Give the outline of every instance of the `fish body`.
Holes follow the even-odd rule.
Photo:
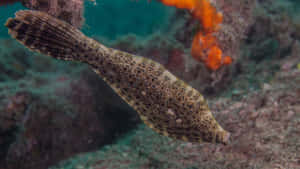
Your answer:
[[[196,90],[175,76],[158,63],[149,59],[118,50],[107,47],[92,39],[87,37],[77,29],[67,23],[42,12],[26,10],[17,12],[15,18],[8,19],[6,25],[9,29],[9,33],[16,39],[31,50],[59,59],[78,61],[89,64],[93,70],[103,78],[105,82],[109,84],[114,91],[132,107],[138,112],[140,117],[145,123],[148,126],[158,133],[173,138],[191,142],[209,142],[226,144],[229,140],[230,134],[222,128],[214,118],[203,96]]]

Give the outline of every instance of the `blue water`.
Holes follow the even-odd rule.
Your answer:
[[[97,5],[95,5],[91,2],[87,1],[85,3],[85,23],[83,27],[83,32],[90,36],[101,36],[110,39],[114,39],[118,36],[125,35],[131,33],[138,35],[143,36],[150,34],[156,31],[163,31],[166,24],[168,20],[168,13],[173,10],[155,1],[150,2],[143,0],[139,1],[125,0],[100,0],[102,1],[97,1]],[[1,25],[3,25],[8,17],[12,17],[17,10],[24,9],[21,4],[18,3],[16,4],[0,7],[0,21]],[[0,26],[0,37],[8,37],[7,30],[5,26]]]
[[[106,37],[111,38],[116,38],[116,36],[125,34],[132,33],[143,36],[154,32],[159,30],[162,31],[168,19],[168,15],[167,15],[171,8],[169,8],[155,1],[153,1],[150,3],[144,0],[137,1],[127,0],[102,0],[97,2],[97,6],[94,6],[90,3],[86,3],[86,10],[85,14],[86,22],[82,30],[88,35],[97,35]]]
[[[234,63],[215,72],[206,69],[205,64],[194,59],[191,55],[190,49],[193,37],[202,26],[197,20],[193,20],[189,12],[162,5],[158,0],[110,0],[98,0],[96,5],[89,0],[85,0],[84,22],[82,30],[87,36],[98,40],[106,46],[147,57],[159,62],[183,80],[204,94],[216,118],[224,128],[232,132],[233,140],[226,148],[221,145],[190,143],[177,141],[157,134],[141,122],[136,112],[122,100],[86,64],[59,60],[30,51],[9,35],[4,24],[9,17],[14,17],[14,13],[25,8],[19,3],[0,7],[0,169],[64,169],[94,168],[167,169],[172,168],[188,169],[217,168],[221,169],[230,168],[273,168],[279,162],[286,162],[277,165],[287,169],[286,165],[299,165],[299,131],[299,117],[300,78],[300,0],[259,0],[257,6],[263,9],[253,9],[255,13],[247,15],[244,23],[250,23],[245,35],[239,31],[240,25],[236,26],[236,17],[224,15],[224,20],[231,21],[223,25],[227,29],[219,34],[221,38],[230,37],[222,41],[225,54],[233,57]],[[246,12],[237,7],[232,9],[234,2],[238,5],[255,0],[223,0],[229,6],[223,10],[243,19]],[[121,38],[132,33],[138,38]],[[14,168],[7,168],[7,164],[14,166]],[[240,36],[245,38],[240,41]],[[209,54],[205,47],[205,53]]]
[[[7,18],[12,17],[13,17],[15,12],[21,9],[25,9],[24,8],[21,4],[18,3],[16,4],[5,6],[1,6],[0,9],[0,26],[1,24],[0,29],[0,37],[9,37],[8,33],[7,32],[7,28],[5,26],[1,26],[4,25],[7,19]]]

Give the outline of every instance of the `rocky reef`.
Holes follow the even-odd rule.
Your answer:
[[[243,168],[247,169],[256,168],[264,169],[275,168],[290,168],[294,169],[299,168],[300,164],[299,143],[299,134],[300,104],[299,100],[300,92],[299,84],[300,80],[300,70],[292,69],[289,73],[285,72],[278,72],[277,76],[272,83],[264,84],[261,90],[255,91],[241,97],[241,99],[221,98],[211,100],[211,106],[215,113],[217,119],[232,133],[232,142],[228,146],[207,144],[197,144],[178,142],[158,135],[149,129],[142,126],[130,133],[115,144],[106,146],[99,151],[79,155],[56,166],[50,169],[77,168],[91,168],[108,169],[121,168],[144,169],[156,168],[165,169],[171,168],[177,169],[220,168],[224,169],[233,168]],[[288,81],[293,81],[290,83],[285,83]]]
[[[129,107],[95,74],[85,66],[81,66],[75,63],[66,64],[62,62],[52,60],[44,56],[32,54],[12,40],[0,40],[4,47],[1,47],[1,75],[0,112],[0,144],[1,150],[0,157],[0,166],[13,169],[16,168],[46,168],[50,165],[56,164],[60,160],[82,152],[95,151],[105,144],[110,143],[120,135],[134,127],[139,121],[134,111]]]
[[[83,23],[83,6],[84,0],[5,0],[0,2],[0,6],[2,5],[6,5],[18,2],[20,2],[26,7],[30,9],[42,11],[46,12],[69,23],[73,25],[78,28],[82,28],[81,27]]]
[[[256,1],[252,0],[212,0],[211,2],[216,9],[223,14],[223,21],[215,35],[224,54],[232,58],[233,62],[216,70],[209,70],[204,63],[192,57],[191,50],[194,37],[201,27],[201,23],[188,10],[165,7],[169,11],[164,13],[170,21],[164,23],[163,30],[152,31],[146,36],[131,34],[115,38],[90,33],[83,25],[83,29],[95,39],[106,45],[150,58],[161,63],[172,72],[203,93],[209,100],[209,104],[217,120],[232,133],[232,141],[230,145],[194,144],[177,141],[158,135],[141,123],[136,113],[117,96],[102,80],[85,65],[54,60],[27,50],[13,40],[4,38],[0,40],[0,169],[33,169],[92,168],[106,169],[121,168],[162,168],[194,169],[199,168],[300,168],[299,122],[300,118],[300,87],[300,48],[299,3],[291,0],[287,1],[279,0],[275,2],[271,0]],[[41,6],[29,1],[23,5],[32,8],[42,10]],[[43,8],[45,12],[61,11],[66,8]],[[82,18],[74,20],[79,28],[82,23]],[[62,15],[61,19],[65,19],[71,23],[73,19],[63,18],[69,15]],[[124,29],[125,24],[121,24],[120,28],[111,30]],[[128,1],[128,3],[141,3]],[[105,6],[109,12],[109,6]]]

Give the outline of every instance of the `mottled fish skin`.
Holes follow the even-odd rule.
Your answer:
[[[177,78],[167,70],[160,64],[149,59],[106,47],[93,39],[87,37],[74,27],[45,13],[36,11],[25,10],[17,12],[15,18],[8,19],[6,25],[9,29],[9,33],[17,40],[30,49],[50,56],[58,59],[79,61],[89,64],[95,72],[101,76],[113,89],[116,93],[138,112],[145,124],[157,132],[169,137],[191,142],[207,142],[228,144],[230,134],[221,127],[214,118],[206,102],[201,94],[196,90],[181,80]]]

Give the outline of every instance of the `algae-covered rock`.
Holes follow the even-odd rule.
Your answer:
[[[11,169],[44,169],[50,166],[54,169],[71,168],[132,168],[141,169],[160,168],[185,169],[208,168],[288,168],[295,169],[300,168],[299,129],[300,96],[299,49],[300,30],[298,13],[299,5],[291,5],[291,2],[300,4],[296,1],[270,0],[259,1],[255,6],[252,0],[217,0],[215,5],[224,15],[224,21],[218,34],[224,51],[235,59],[233,64],[216,72],[208,71],[203,64],[196,61],[189,55],[192,38],[201,25],[186,11],[175,9],[168,14],[169,23],[165,23],[164,28],[168,31],[153,30],[154,34],[146,37],[131,35],[116,38],[116,40],[105,41],[103,35],[93,34],[93,38],[113,47],[150,58],[161,63],[178,76],[211,98],[209,103],[218,121],[232,133],[232,143],[228,145],[196,144],[178,142],[156,134],[143,125],[135,128],[139,120],[134,112],[105,85],[101,79],[87,68],[76,63],[66,63],[53,60],[26,50],[12,40],[0,39],[0,168]],[[55,11],[48,2],[36,0],[45,8],[38,10]],[[110,35],[115,35],[114,29],[108,29]],[[122,24],[115,30],[124,29]],[[114,27],[118,18],[114,16]],[[32,8],[38,9],[35,3]],[[101,1],[97,1],[99,5],[101,8]],[[109,11],[109,6],[103,6]],[[56,11],[63,11],[62,7]]]
[[[22,0],[22,4],[28,8],[46,12],[69,23],[73,25],[78,28],[82,28],[81,27],[83,23],[83,6],[84,0]]]
[[[120,135],[134,126],[139,121],[134,111],[119,99],[107,85],[95,74],[86,67],[75,64],[65,64],[40,55],[34,55],[22,48],[17,46],[14,42],[8,42],[5,40],[0,43],[8,43],[16,50],[7,50],[3,49],[0,53],[1,57],[0,63],[0,67],[8,67],[9,71],[2,70],[0,88],[0,144],[1,150],[0,157],[0,166],[12,169],[33,169],[46,168],[77,153],[90,151],[94,151],[106,144],[112,142],[117,135]],[[12,62],[20,66],[11,66]]]
[[[211,101],[211,106],[215,113],[217,120],[228,130],[233,134],[232,142],[226,146],[223,145],[188,143],[177,141],[155,134],[152,130],[142,125],[136,130],[121,138],[114,144],[106,146],[99,151],[81,154],[52,167],[50,169],[77,168],[86,168],[109,169],[121,168],[140,169],[151,169],[155,168],[164,169],[178,169],[205,168],[209,169],[214,168],[226,169],[233,168],[241,168],[250,169],[255,168],[266,169],[279,167],[296,169],[300,167],[300,148],[299,150],[300,127],[299,123],[300,117],[299,109],[300,103],[299,99],[300,95],[300,71],[295,68],[288,73],[278,72],[278,74],[271,84],[265,84],[263,89],[244,95],[243,99],[235,101],[227,98],[217,98]]]

